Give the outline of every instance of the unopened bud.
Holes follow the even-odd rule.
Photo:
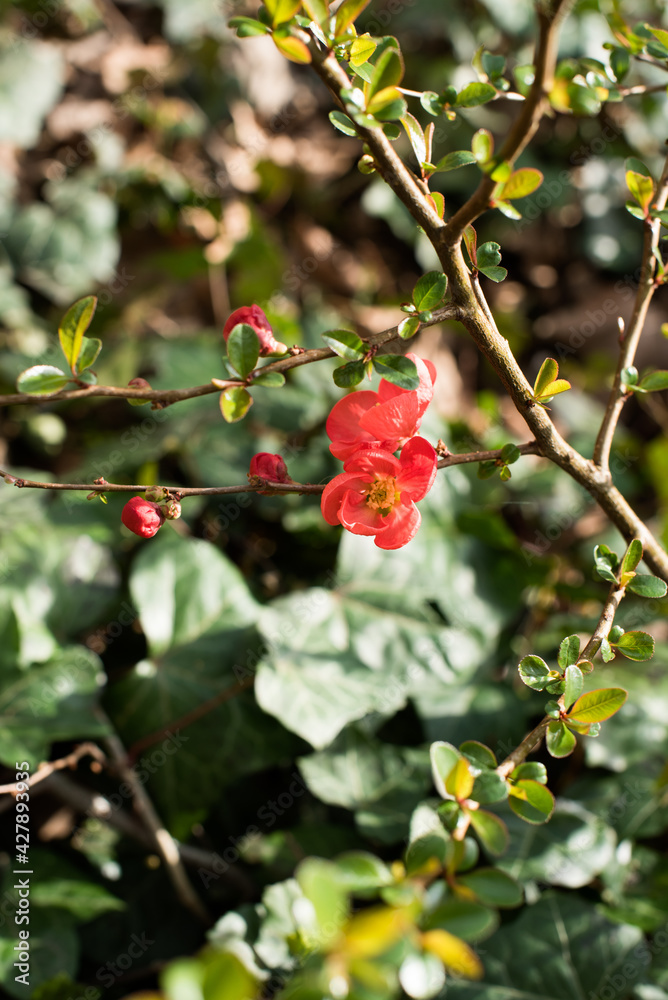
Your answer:
[[[128,387],[139,389],[150,389],[152,388],[147,380],[140,377],[132,378],[128,383]],[[139,398],[128,398],[129,405],[138,406],[146,405],[150,400]]]
[[[145,497],[147,501],[157,503],[164,503],[169,497],[169,493],[166,488],[159,486],[151,486],[145,490]]]
[[[166,519],[173,520],[180,518],[182,513],[182,510],[180,502],[173,500],[169,500],[168,502],[162,505],[161,509],[163,514]]]

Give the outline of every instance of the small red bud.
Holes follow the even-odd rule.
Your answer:
[[[286,354],[287,346],[274,338],[272,328],[267,317],[261,308],[255,305],[240,307],[230,315],[223,328],[223,335],[226,343],[233,328],[239,324],[246,324],[252,327],[260,340],[260,356],[277,355]]]
[[[146,379],[139,377],[135,377],[128,382],[128,386],[139,389],[152,389],[149,383]]]
[[[289,483],[293,482],[288,473],[287,467],[282,457],[276,454],[262,452],[254,455],[251,459],[248,477],[251,484],[257,483],[259,486],[258,480],[263,480],[269,483]],[[265,495],[270,495],[272,491],[258,491]]]
[[[157,532],[164,522],[165,518],[160,507],[156,504],[146,500],[138,495],[128,501],[124,507],[121,516],[122,523],[131,531],[141,537],[146,538],[153,537]]]

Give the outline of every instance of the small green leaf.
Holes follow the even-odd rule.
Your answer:
[[[534,168],[523,168],[512,173],[508,180],[504,184],[501,194],[501,198],[505,200],[511,200],[525,197],[534,192],[543,182],[543,174],[538,170]]]
[[[272,40],[283,56],[292,62],[302,65],[308,64],[312,61],[311,52],[303,40],[292,33],[289,28],[280,26],[273,31],[272,36]]]
[[[349,360],[359,360],[364,357],[367,349],[364,343],[357,335],[350,331],[344,330],[332,330],[322,334],[322,337],[326,344],[340,357]]]
[[[603,661],[607,663],[611,661],[615,658],[615,652],[613,651],[609,642],[606,638],[601,641],[600,651]]]
[[[540,398],[546,394],[547,387],[557,379],[559,369],[557,361],[551,358],[547,358],[543,363],[535,380],[533,391],[536,398]]]
[[[71,377],[56,367],[48,365],[38,365],[25,370],[17,378],[17,390],[28,395],[35,396],[51,395],[60,391],[71,381]]]
[[[629,169],[626,173],[626,181],[628,189],[633,197],[643,210],[645,215],[654,195],[654,183],[652,179]]]
[[[435,858],[442,867],[445,862],[449,836],[443,828],[441,831],[433,830],[422,836],[410,842],[405,855],[406,872],[409,876],[418,873]]]
[[[419,385],[419,376],[414,362],[402,355],[385,354],[373,357],[373,366],[376,372],[386,380],[404,389],[411,390],[417,389]]]
[[[513,908],[520,905],[523,899],[523,890],[519,883],[508,874],[496,868],[486,868],[482,867],[471,873],[462,875],[457,881],[469,888],[475,895],[479,901],[489,906],[503,908]]]
[[[242,38],[269,34],[270,30],[268,26],[259,21],[249,17],[243,16],[239,16],[231,19],[228,23],[231,28],[236,29],[238,37]]]
[[[480,129],[474,135],[472,139],[472,152],[479,165],[483,165],[491,159],[494,149],[494,142],[492,134],[486,129]]]
[[[253,387],[258,386],[273,388],[278,388],[284,386],[286,380],[284,375],[280,372],[276,371],[269,371],[265,373],[261,371],[253,378],[252,383]]]
[[[668,371],[662,370],[658,370],[649,373],[642,378],[638,385],[644,392],[662,391],[668,388]]]
[[[524,762],[516,767],[510,775],[511,781],[528,780],[537,781],[542,784],[547,784],[547,771],[545,765],[539,762]]]
[[[650,598],[661,598],[665,596],[668,588],[666,584],[662,579],[649,575],[637,574],[627,585],[627,589],[640,596]]]
[[[509,804],[514,813],[526,822],[537,825],[547,822],[551,817],[555,804],[554,796],[545,785],[537,781],[529,779],[522,779],[510,788]]]
[[[445,295],[447,288],[447,278],[442,272],[436,271],[432,271],[421,276],[418,280],[413,290],[412,298],[415,306],[418,311],[427,310],[435,308],[441,303]]]
[[[406,113],[401,119],[401,123],[406,131],[418,163],[420,164],[424,163],[427,157],[427,151],[425,135],[421,125],[413,115]]]
[[[232,423],[239,421],[244,418],[252,404],[253,400],[250,394],[244,387],[235,386],[225,390],[221,395],[220,400],[220,407],[222,415],[227,422]]]
[[[367,102],[376,94],[387,88],[394,88],[401,83],[404,73],[403,59],[400,50],[394,46],[390,46],[382,51],[375,64],[372,75],[371,81],[366,89]]]
[[[579,667],[575,665],[569,665],[565,671],[564,706],[567,710],[580,697],[584,684],[584,677]]]
[[[497,762],[495,755],[491,749],[478,741],[466,741],[460,745],[459,749],[473,767],[476,774],[482,771],[496,768]]]
[[[477,265],[480,270],[498,265],[502,258],[500,251],[500,245],[492,240],[479,245],[477,252]]]
[[[654,653],[654,638],[647,633],[640,631],[628,631],[618,641],[613,644],[615,650],[621,653],[627,658],[638,662],[650,659]]]
[[[561,714],[561,707],[558,701],[554,700],[549,700],[545,705],[545,711],[547,715],[554,719],[558,720]]]
[[[353,22],[368,5],[371,0],[344,0],[337,10],[334,29],[335,37],[338,38],[345,33]]]
[[[616,81],[620,83],[628,72],[630,65],[630,53],[624,48],[616,47],[611,50],[609,58],[611,69]]]
[[[348,136],[359,137],[353,122],[349,117],[339,110],[329,111],[329,119],[336,129]]]
[[[506,268],[502,267],[492,266],[491,267],[479,268],[481,273],[491,280],[498,283],[506,279],[508,273]]]
[[[83,337],[91,322],[97,305],[97,296],[86,296],[74,303],[66,313],[59,326],[59,338],[62,349],[72,372],[75,373],[77,360],[81,351]]]
[[[398,332],[400,337],[406,340],[411,338],[419,331],[420,321],[416,316],[409,316],[398,325]]]
[[[351,388],[357,385],[363,380],[365,372],[365,366],[363,361],[352,361],[335,369],[333,376],[334,383],[340,388]]]
[[[576,745],[576,737],[563,722],[556,720],[548,724],[546,735],[546,747],[551,756],[558,758],[569,756],[572,752]]]
[[[430,757],[433,780],[439,794],[445,799],[450,799],[451,795],[447,791],[445,785],[446,780],[460,758],[460,753],[455,747],[448,743],[441,741],[437,741],[430,745]]]
[[[642,208],[634,202],[629,201],[624,204],[626,209],[633,217],[642,221],[646,218],[646,215]]]
[[[301,0],[264,0],[265,5],[270,16],[274,27],[290,21],[301,8]]]
[[[439,172],[446,172],[458,169],[464,166],[476,163],[476,158],[473,153],[466,150],[461,150],[447,154],[438,161],[435,169]]]
[[[485,770],[478,774],[476,778],[471,792],[469,798],[482,804],[489,804],[504,800],[508,795],[508,784],[506,780],[494,770]]]
[[[420,101],[421,105],[425,111],[434,117],[438,117],[443,111],[444,106],[442,101],[438,94],[432,91],[426,91],[421,94]]]
[[[335,876],[341,885],[349,892],[359,892],[392,884],[394,880],[390,870],[379,858],[372,854],[364,851],[349,851],[337,857],[333,863]]]
[[[476,810],[470,812],[470,822],[481,843],[490,854],[497,856],[503,854],[508,844],[508,831],[506,825],[498,816],[484,810]]]
[[[571,635],[562,640],[559,650],[558,659],[559,666],[563,672],[569,665],[578,663],[580,648],[580,641],[578,635]]]
[[[503,462],[508,465],[513,464],[520,459],[521,453],[519,449],[515,444],[510,443],[502,447],[500,454],[500,457]]]
[[[496,97],[497,91],[495,87],[488,83],[474,82],[467,85],[457,96],[455,106],[461,108],[475,107],[486,103]]]
[[[402,120],[406,114],[406,103],[402,96],[400,91],[395,87],[389,87],[380,91],[371,98],[367,107],[368,114],[381,121]]]
[[[512,478],[512,474],[510,468],[507,466],[501,466],[499,473],[499,477],[502,482],[506,482]]]
[[[487,51],[483,51],[481,58],[482,68],[485,74],[491,79],[495,79],[503,75],[506,65],[506,60],[504,56],[500,55],[495,55]]]
[[[532,65],[522,65],[514,68],[513,72],[517,85],[518,90],[525,98],[529,94],[531,87],[535,80],[535,67]]]
[[[568,720],[586,724],[605,721],[618,711],[627,699],[628,693],[622,688],[610,688],[608,689],[597,689],[580,696],[568,713]]]
[[[524,657],[520,662],[518,669],[521,678],[524,683],[533,690],[540,691],[544,689],[550,678],[550,670],[547,664],[538,656],[533,654]]]
[[[76,370],[77,374],[81,373],[92,365],[98,356],[102,347],[102,343],[100,339],[83,337],[80,353],[76,365]]]
[[[642,559],[643,551],[642,543],[640,539],[636,538],[631,541],[623,558],[621,570],[622,574],[635,570]]]
[[[493,207],[497,208],[500,211],[507,217],[515,221],[520,220],[522,217],[521,213],[509,202],[500,199],[494,201]]]
[[[469,798],[474,784],[474,776],[465,758],[460,756],[455,766],[446,779],[445,784],[446,791],[458,801],[461,802]]]
[[[351,65],[357,68],[368,60],[375,50],[378,44],[375,39],[367,35],[362,35],[355,38],[351,46],[350,53],[350,61]]]
[[[627,387],[632,387],[636,385],[638,381],[638,371],[636,367],[631,365],[626,367],[622,370],[621,377],[622,384]]]
[[[240,323],[233,328],[227,340],[227,352],[230,363],[241,378],[246,378],[255,368],[259,359],[260,342],[255,330],[248,324]]]

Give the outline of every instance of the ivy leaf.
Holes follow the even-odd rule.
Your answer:
[[[387,354],[373,357],[373,366],[376,372],[386,380],[404,389],[411,390],[417,389],[419,385],[419,376],[414,362],[402,355]]]
[[[84,335],[89,326],[94,314],[97,304],[97,296],[87,296],[78,300],[68,309],[59,326],[59,339],[64,354],[73,374],[76,372],[76,366],[81,350]]]
[[[340,357],[349,360],[359,360],[364,357],[367,349],[364,343],[357,335],[350,331],[344,330],[332,330],[322,334],[322,338],[329,347]]]
[[[47,365],[36,365],[22,372],[17,378],[17,391],[32,396],[42,396],[49,395],[59,392],[71,381],[71,377],[55,366]]]
[[[575,703],[568,714],[569,721],[587,724],[604,721],[612,716],[622,707],[628,696],[628,692],[620,688],[610,688],[608,689],[598,689],[582,695]]]
[[[420,276],[413,290],[412,301],[418,311],[430,310],[435,308],[443,301],[447,288],[447,278],[441,271],[432,271]]]
[[[518,669],[521,678],[524,683],[533,690],[540,691],[544,689],[550,678],[550,669],[541,657],[532,654],[524,657],[520,662]]]
[[[627,658],[639,662],[651,659],[654,653],[654,639],[650,634],[640,631],[629,631],[624,633],[618,641],[610,644],[614,649],[622,654]]]
[[[651,575],[636,574],[627,585],[627,589],[635,593],[640,596],[650,598],[661,598],[665,596],[668,588],[664,580]]]
[[[543,783],[529,779],[522,779],[511,785],[509,792],[509,804],[514,813],[526,822],[538,825],[547,822],[552,815],[555,805],[555,800],[553,795]]]
[[[484,810],[475,810],[470,813],[470,822],[481,843],[490,854],[498,856],[504,853],[508,844],[508,831],[504,822],[496,815]]]
[[[259,359],[260,341],[254,329],[248,324],[240,323],[233,328],[227,341],[227,352],[229,360],[237,373],[242,379],[247,377],[255,368]]]
[[[333,373],[333,382],[340,388],[351,388],[357,385],[363,380],[365,372],[365,364],[361,361],[352,361],[335,369]]]
[[[558,758],[569,756],[572,752],[576,745],[576,737],[561,720],[553,720],[548,725],[546,735],[546,747],[551,756]]]
[[[238,386],[227,388],[221,395],[220,400],[220,406],[221,412],[226,422],[231,423],[237,422],[241,420],[245,417],[253,402],[252,396],[244,387]]]

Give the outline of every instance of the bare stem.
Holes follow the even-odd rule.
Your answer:
[[[624,370],[633,364],[639,341],[645,324],[648,308],[657,286],[655,279],[657,264],[655,256],[659,244],[661,223],[658,218],[645,220],[641,273],[631,317],[622,339],[615,376],[603,419],[594,448],[593,461],[602,470],[608,471],[611,447],[617,424],[628,395],[623,378]],[[667,156],[651,207],[660,210],[665,207],[668,196],[668,160]]]
[[[97,745],[90,742],[85,742],[77,747],[68,755],[55,761],[44,763],[24,782],[19,782],[0,786],[0,794],[10,794],[14,795],[20,791],[24,791],[26,786],[30,788],[41,782],[59,770],[68,768],[73,769],[83,756],[91,756],[100,764],[107,762],[105,756]]]

